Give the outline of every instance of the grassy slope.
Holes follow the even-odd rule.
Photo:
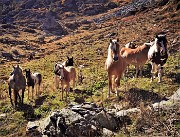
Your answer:
[[[119,105],[122,107],[128,107],[123,99],[119,101],[113,97],[109,99],[106,99],[107,87],[107,77],[104,68],[104,64],[106,57],[109,38],[101,38],[99,37],[104,36],[111,32],[118,32],[118,36],[122,45],[130,41],[135,39],[139,45],[154,37],[154,34],[162,31],[166,32],[169,43],[169,47],[171,50],[171,42],[179,35],[178,26],[179,22],[178,21],[179,17],[177,12],[168,12],[166,7],[161,8],[157,8],[153,11],[149,10],[130,17],[114,20],[107,22],[101,26],[93,26],[88,30],[80,30],[81,33],[71,36],[67,36],[58,41],[48,45],[45,45],[47,49],[53,49],[53,54],[47,55],[43,58],[28,62],[24,62],[20,65],[24,68],[31,68],[32,70],[41,72],[43,76],[42,96],[33,100],[28,101],[26,92],[25,100],[26,108],[21,111],[14,111],[11,107],[7,93],[7,85],[1,82],[0,89],[1,95],[2,95],[0,103],[0,113],[4,113],[7,112],[7,118],[0,118],[0,136],[25,136],[25,129],[27,121],[44,117],[52,110],[57,108],[61,108],[69,104],[68,103],[60,101],[60,91],[55,89],[54,80],[53,67],[55,62],[65,60],[67,55],[74,56],[76,67],[82,65],[86,66],[82,70],[85,78],[82,85],[77,85],[76,88],[81,90],[83,94],[70,94],[70,100],[73,101],[75,96],[84,98],[87,101],[93,101],[106,106],[111,106],[115,104]],[[128,89],[135,87],[141,89],[148,90],[154,87],[154,91],[159,94],[165,96],[171,96],[179,87],[179,83],[176,82],[176,76],[179,75],[180,71],[177,67],[179,63],[179,52],[171,53],[167,63],[164,68],[163,84],[157,84],[157,78],[152,84],[147,74],[146,77],[134,79],[130,76],[135,74],[132,66],[128,79],[122,78],[121,83],[120,91],[128,92]],[[1,77],[5,79],[7,78],[11,70],[11,62],[1,66]],[[60,42],[67,47],[64,49],[58,49],[55,45]],[[93,96],[88,96],[88,91],[93,92]],[[125,95],[121,93],[122,98]],[[146,70],[149,68],[145,65]],[[102,90],[104,95],[102,97]]]

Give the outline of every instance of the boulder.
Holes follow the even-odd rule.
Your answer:
[[[61,115],[63,115],[61,116],[65,118],[65,123],[67,126],[72,124],[73,123],[74,123],[80,120],[81,119],[82,119],[81,115],[71,110],[67,109],[62,109],[60,112]]]
[[[104,127],[102,133],[103,131],[102,136],[103,137],[112,137],[117,135],[117,133],[112,132],[112,131],[105,128]]]
[[[47,33],[50,33],[56,35],[62,35],[66,34],[66,32],[60,24],[56,21],[55,17],[55,13],[51,12],[48,12],[46,15],[46,17],[43,21],[41,27],[41,29]]]
[[[26,128],[26,132],[28,133],[30,131],[35,130],[39,127],[39,123],[36,121],[29,121]]]
[[[111,114],[109,114],[105,111],[103,110],[95,116],[94,119],[98,120],[96,121],[102,126],[100,127],[106,128],[110,130],[115,131],[116,130],[118,126],[118,122],[116,118]]]

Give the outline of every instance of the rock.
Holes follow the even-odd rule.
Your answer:
[[[92,104],[90,103],[85,103],[82,105],[82,109],[83,108],[90,110],[94,110],[92,109],[96,108],[98,107],[93,103]]]
[[[127,116],[128,112],[126,110],[122,110],[116,113],[116,114],[118,117]]]
[[[105,37],[105,38],[110,37],[117,35],[115,32],[114,32],[107,34]]]
[[[180,87],[170,98],[170,100],[175,101],[180,101]]]
[[[43,134],[47,135],[47,130],[45,130],[51,128],[49,127],[53,125],[51,121],[50,116],[48,116],[48,117],[38,122],[40,123],[38,128],[38,132],[39,131]]]
[[[112,137],[118,135],[116,133],[112,132],[112,131],[105,128],[103,128],[103,130],[102,137]]]
[[[115,117],[111,114],[109,114],[106,112],[102,110],[102,111],[95,116],[94,119],[96,119],[99,124],[104,128],[106,128],[110,130],[115,131],[118,126],[118,122]]]
[[[165,100],[158,102],[157,102],[153,104],[152,105],[153,109],[156,110],[161,109],[159,108],[164,109],[169,109],[174,106],[178,104],[179,104],[180,100],[180,89],[178,89],[170,98],[169,96],[169,100]]]
[[[81,115],[71,110],[67,109],[62,109],[60,112],[61,115],[63,115],[61,116],[65,118],[65,124],[68,125],[72,125],[70,124],[74,123],[79,120],[82,119]]]
[[[124,17],[132,15],[134,15],[136,12],[144,10],[147,8],[148,8],[156,4],[158,2],[154,2],[153,0],[134,0],[133,2],[120,7],[121,8],[117,8],[117,10],[116,10],[112,13],[103,15],[97,18],[95,18],[92,20],[98,24],[102,23],[109,19],[116,17]]]
[[[33,122],[29,121],[26,128],[26,132],[29,133],[27,132],[32,132],[32,130],[34,130],[38,128],[39,127],[39,123],[37,122]]]
[[[92,137],[97,136],[101,136],[102,134],[102,127],[106,127],[110,129],[116,129],[118,125],[116,124],[117,122],[113,116],[115,114],[110,114],[103,111],[97,113],[97,111],[101,110],[101,108],[98,108],[96,104],[88,102],[81,104],[72,103],[66,108],[60,109],[62,110],[57,110],[53,112],[46,118],[40,121],[33,122],[29,122],[27,126],[27,132],[33,132],[37,129],[42,135],[51,136],[55,136],[59,137],[66,136],[71,136],[75,137],[84,136],[88,136]],[[106,130],[105,135],[107,135],[113,133],[108,130]],[[113,124],[109,124],[109,122],[111,123]]]
[[[44,44],[45,42],[45,37],[46,36],[42,35],[37,38],[37,42],[40,44]]]
[[[118,110],[114,108],[112,109],[105,109],[105,110],[93,103],[88,102],[80,104],[75,103],[73,102],[66,108],[64,108],[60,110],[56,110],[51,113],[48,117],[40,121],[30,122],[28,124],[26,129],[27,133],[31,133],[32,131],[32,134],[37,131],[39,135],[47,136],[50,137],[54,136],[59,137],[67,136],[68,137],[77,137],[84,136],[91,137],[100,136],[104,137],[117,136],[116,132],[121,129],[124,125],[127,125],[132,124],[131,116],[136,116],[133,114],[140,113],[141,113],[141,109],[137,108],[129,108],[131,109],[116,111]],[[165,101],[165,100],[152,104],[152,107],[148,107],[147,111],[148,110],[156,112],[160,108],[166,110],[173,110],[171,109],[175,107],[178,108],[179,104],[179,94],[180,90],[178,90],[174,95],[170,97],[170,99]],[[179,120],[177,119],[172,119],[173,123],[177,122],[178,124]],[[144,128],[145,132],[151,133],[150,129],[149,131]],[[177,99],[177,102],[173,100]],[[146,112],[149,113],[149,111]]]
[[[61,25],[57,22],[55,18],[56,14],[52,12],[48,12],[46,15],[46,18],[43,20],[41,28],[43,31],[56,35],[62,35],[66,34],[66,32]]]

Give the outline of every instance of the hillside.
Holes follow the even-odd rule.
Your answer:
[[[71,102],[93,102],[100,106],[111,108],[118,107],[119,110],[134,107],[142,108],[142,102],[146,105],[155,102],[150,96],[146,101],[142,96],[138,97],[136,93],[131,92],[133,88],[138,93],[142,93],[148,94],[152,89],[161,99],[170,97],[173,93],[179,89],[180,77],[179,61],[180,57],[180,34],[179,27],[180,15],[179,10],[180,4],[179,0],[85,0],[81,1],[77,0],[54,0],[50,1],[46,0],[4,0],[0,2],[1,9],[0,12],[1,16],[0,33],[0,126],[0,136],[33,136],[26,134],[25,129],[28,122],[46,117],[52,110],[66,107]],[[130,71],[127,77],[122,77],[121,81],[120,92],[120,99],[114,96],[110,98],[106,98],[108,89],[108,82],[107,73],[104,69],[104,65],[107,55],[107,47],[110,38],[120,38],[120,46],[124,46],[128,42],[133,41],[139,46],[148,41],[154,38],[155,35],[160,33],[166,34],[168,41],[168,47],[169,57],[167,62],[164,67],[163,81],[161,84],[157,83],[157,79],[151,83],[150,80],[150,64],[148,61],[144,67],[142,78],[133,78],[135,71],[134,67],[130,65]],[[19,64],[24,69],[29,68],[33,71],[39,71],[43,76],[43,84],[41,88],[42,95],[32,100],[27,100],[27,91],[25,94],[25,107],[14,110],[11,106],[8,95],[8,87],[6,82],[14,64]],[[140,123],[142,117],[138,119],[133,116],[133,124],[122,128],[119,132],[119,136],[167,136],[168,134],[176,136],[180,134],[179,127],[179,117],[180,111],[178,106],[173,109],[165,112],[159,112],[161,122],[155,121],[156,114],[151,117],[146,116],[149,114],[144,113],[144,123]],[[82,70],[83,81],[79,81],[76,86],[76,94],[70,93],[70,102],[60,101],[61,94],[60,93],[61,89],[55,89],[53,70],[55,63],[65,61],[67,56],[74,56],[75,66],[79,75]],[[171,134],[166,132],[167,119],[173,115],[178,122],[170,127]],[[154,119],[156,126],[151,126],[146,124]],[[83,69],[78,67],[83,65]]]

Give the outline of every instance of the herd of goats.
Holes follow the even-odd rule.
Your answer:
[[[125,47],[120,48],[119,43],[119,39],[110,39],[107,58],[105,64],[106,71],[108,72],[108,98],[113,89],[118,97],[118,90],[117,90],[120,85],[120,79],[127,68],[130,64],[135,66],[136,70],[136,77],[138,74],[139,69],[142,76],[142,67],[147,61],[151,61],[151,67],[152,65],[151,74],[152,72],[151,78],[152,82],[155,77],[158,73],[158,82],[161,82],[162,80],[163,65],[165,64],[168,58],[167,47],[167,40],[165,34],[160,34],[155,36],[154,40],[148,43],[145,43],[141,46],[136,47],[133,43],[129,43],[125,45]],[[39,73],[31,73],[30,69],[25,69],[26,76],[24,76],[22,68],[18,65],[13,66],[13,70],[8,81],[9,93],[11,104],[16,107],[19,103],[17,101],[19,97],[19,101],[22,105],[23,103],[24,94],[25,90],[27,84],[28,88],[28,100],[30,95],[30,87],[32,87],[32,99],[33,97],[35,87],[37,96],[38,94],[42,80],[42,75]],[[73,65],[73,58],[68,58],[68,60],[62,63],[56,63],[54,67],[55,79],[56,83],[61,83],[62,95],[62,101],[63,99],[64,89],[66,92],[66,100],[70,89],[70,82],[73,81],[73,88],[75,85],[76,75],[76,71]],[[14,95],[14,103],[12,100],[12,88]],[[21,98],[18,91],[22,90],[22,96]]]

